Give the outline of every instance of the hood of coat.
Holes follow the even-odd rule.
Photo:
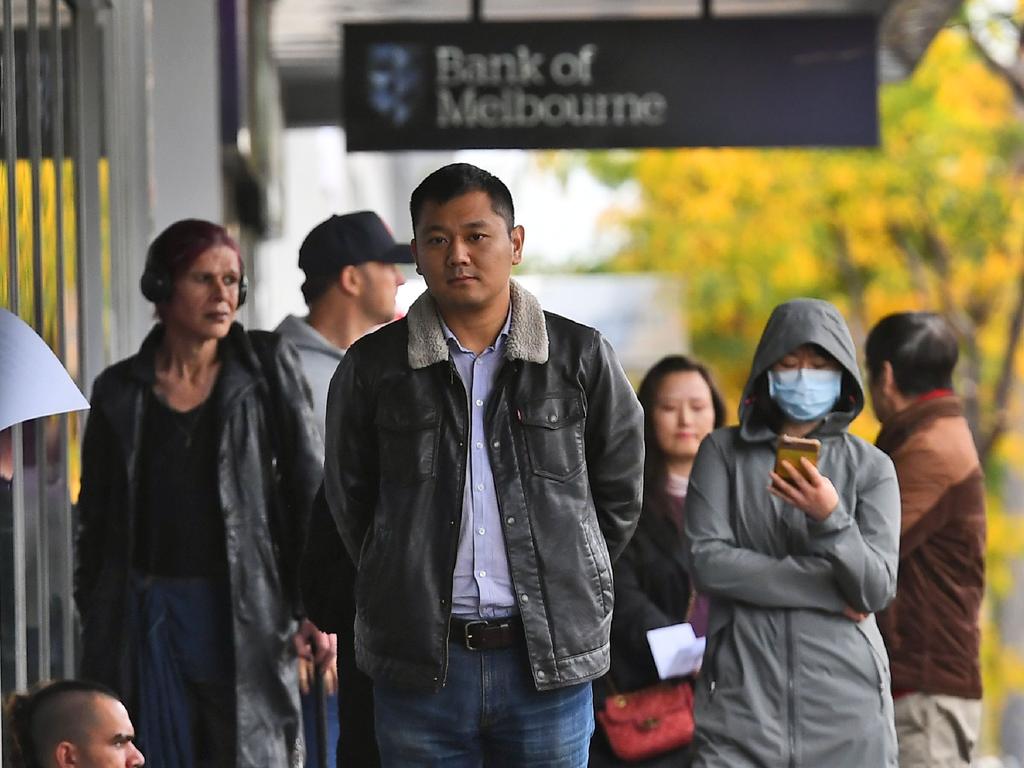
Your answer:
[[[824,349],[838,361],[843,371],[843,381],[841,393],[834,409],[814,432],[822,434],[836,433],[845,430],[864,407],[865,399],[854,343],[846,323],[839,311],[830,303],[819,299],[801,298],[782,303],[773,311],[762,334],[740,404],[739,417],[743,437],[749,441],[773,439],[776,433],[758,416],[762,411],[757,406],[760,401],[768,398],[767,373],[771,366],[792,350],[804,344],[814,344]]]
[[[289,314],[277,327],[275,331],[288,340],[300,351],[308,351],[326,355],[340,362],[344,355],[344,351],[329,341],[304,319]]]

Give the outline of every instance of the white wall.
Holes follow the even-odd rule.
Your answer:
[[[154,234],[180,218],[195,217],[220,222],[223,218],[223,192],[219,127],[219,48],[216,0],[156,0],[152,5],[151,89],[152,121],[153,216]]]
[[[309,230],[331,215],[367,209],[377,212],[392,230],[397,241],[411,240],[408,204],[409,195],[417,183],[431,171],[451,161],[451,153],[346,154],[342,132],[337,126],[286,130],[283,143],[284,194],[282,236],[260,244],[255,255],[258,279],[254,287],[253,327],[272,328],[287,314],[305,315],[306,309],[299,290],[304,278],[297,265],[299,247]]]

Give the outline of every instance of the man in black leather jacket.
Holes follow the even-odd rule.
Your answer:
[[[611,565],[631,536],[640,511],[643,457],[642,411],[610,345],[595,330],[541,310],[537,300],[510,279],[511,267],[520,262],[525,230],[514,224],[512,197],[501,180],[474,166],[456,163],[433,172],[413,193],[411,203],[417,269],[428,286],[405,318],[355,342],[334,376],[327,403],[326,497],[345,545],[357,564],[355,642],[357,664],[374,679],[377,734],[383,765],[482,764],[496,754],[508,765],[585,766],[593,721],[589,681],[607,671],[613,594]]]

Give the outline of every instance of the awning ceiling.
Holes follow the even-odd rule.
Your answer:
[[[880,72],[883,80],[897,80],[908,75],[936,33],[959,5],[959,0],[637,0],[627,3],[617,0],[479,0],[480,15],[483,21],[511,21],[595,18],[698,18],[707,12],[717,18],[810,15],[877,15],[881,21]],[[471,19],[474,4],[468,0],[278,0],[274,5],[271,33],[272,52],[280,70],[286,122],[290,125],[327,124],[337,122],[341,52],[341,25],[356,22],[458,21]]]

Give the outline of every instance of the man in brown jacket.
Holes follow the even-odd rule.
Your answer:
[[[974,442],[960,403],[952,389],[952,373],[958,358],[957,341],[944,319],[930,312],[895,313],[881,320],[867,336],[866,355],[872,404],[882,427],[875,444],[893,459],[900,485],[902,509],[899,569],[896,598],[877,618],[890,655],[901,768],[969,766],[980,725],[982,691],[979,658],[979,611],[984,589],[984,561],[986,526],[983,476]]]

